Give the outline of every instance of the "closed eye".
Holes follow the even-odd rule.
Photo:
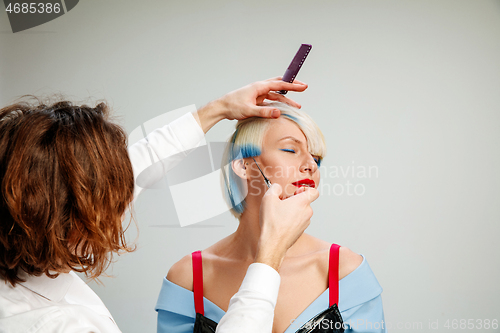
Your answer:
[[[312,156],[317,165],[319,166],[321,162],[320,158],[316,156]],[[295,150],[291,149],[279,149],[286,152],[295,153]]]

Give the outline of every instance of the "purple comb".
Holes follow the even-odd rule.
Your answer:
[[[282,81],[292,83],[297,75],[299,71],[307,56],[312,48],[312,45],[308,44],[302,44],[291,62],[282,78]],[[288,92],[285,90],[281,90],[277,92],[284,95]]]

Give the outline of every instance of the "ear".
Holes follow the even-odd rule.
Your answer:
[[[231,166],[234,173],[239,177],[244,180],[248,179],[249,176],[247,172],[249,170],[247,169],[248,163],[244,160],[246,159],[236,159],[231,162]]]

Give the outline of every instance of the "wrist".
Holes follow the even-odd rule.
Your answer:
[[[254,263],[262,263],[274,268],[278,273],[282,263],[287,250],[283,251],[275,246],[276,242],[265,242],[261,241],[259,245],[258,251]]]
[[[197,117],[196,116],[198,122],[205,134],[216,124],[220,121],[226,118],[226,108],[225,103],[221,99],[217,99],[217,100],[210,102],[206,105],[198,110],[196,113]]]

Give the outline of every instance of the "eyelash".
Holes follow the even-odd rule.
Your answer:
[[[281,149],[281,150],[286,152],[295,153],[295,150],[291,149]],[[313,158],[318,165],[319,165],[320,162],[318,158],[313,157]]]

